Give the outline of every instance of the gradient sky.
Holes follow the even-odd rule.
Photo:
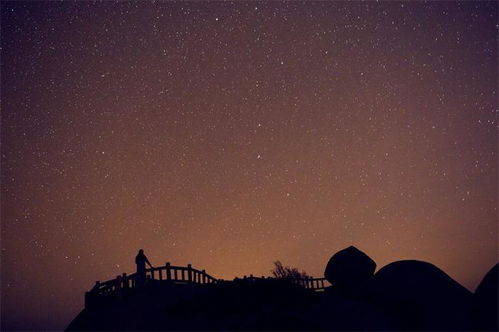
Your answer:
[[[3,329],[63,329],[83,307],[83,294],[94,284],[134,270],[134,255],[142,247],[154,265],[190,263],[216,277],[229,279],[247,274],[268,275],[275,259],[320,278],[331,254],[352,244],[369,254],[380,267],[399,259],[417,259],[432,262],[472,291],[497,259],[497,2],[102,2],[1,2],[1,241],[1,317]]]

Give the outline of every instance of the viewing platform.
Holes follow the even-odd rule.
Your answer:
[[[145,274],[141,276],[136,272],[131,274],[124,273],[118,276],[114,279],[103,282],[96,281],[95,286],[89,291],[85,293],[85,307],[87,308],[102,299],[123,295],[123,293],[132,291],[151,284],[164,285],[192,285],[196,286],[211,285],[234,282],[242,282],[251,284],[273,280],[284,280],[313,291],[319,292],[323,291],[329,284],[325,278],[282,278],[264,277],[244,276],[241,278],[236,278],[232,281],[225,280],[216,278],[210,275],[204,270],[193,268],[191,264],[185,266],[173,266],[168,262],[163,266],[145,269]]]

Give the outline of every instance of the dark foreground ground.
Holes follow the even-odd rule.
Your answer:
[[[463,287],[438,268],[428,263],[416,261],[402,261],[389,264],[381,269],[369,279],[357,282],[354,287],[331,286],[323,292],[314,292],[280,279],[246,280],[236,280],[213,285],[173,284],[166,281],[150,281],[141,288],[128,290],[119,295],[102,298],[98,303],[86,308],[72,321],[66,330],[291,330],[492,330],[497,330],[498,265],[494,267],[486,276],[474,294]]]

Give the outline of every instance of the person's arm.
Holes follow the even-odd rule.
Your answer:
[[[149,266],[150,268],[154,268],[153,267],[147,258],[146,256],[145,258],[146,262]]]

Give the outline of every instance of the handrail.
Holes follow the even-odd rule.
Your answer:
[[[200,270],[192,268],[191,264],[188,264],[187,267],[179,266],[173,266],[169,263],[166,263],[165,266],[157,267],[150,268],[145,270],[146,274],[146,278],[148,277],[155,280],[172,280],[176,282],[186,282],[202,284],[211,283],[215,283],[219,280],[207,274],[205,270]],[[157,272],[158,279],[155,278],[157,274],[154,272]]]
[[[190,263],[187,267],[181,266],[174,266],[167,262],[164,266],[154,267],[145,269],[145,274],[141,277],[150,280],[172,282],[176,284],[215,284],[221,281],[211,276],[204,270],[193,269]],[[99,295],[112,295],[120,292],[125,289],[131,289],[137,287],[139,278],[138,273],[128,274],[124,273],[114,279],[103,282],[97,281],[94,287],[88,292],[88,296]],[[325,289],[325,278],[316,278],[311,277],[307,278],[284,278],[294,284],[316,291],[321,291]],[[242,280],[253,281],[267,279],[275,279],[277,278],[254,277],[251,275],[248,277],[244,276]]]
[[[179,266],[174,266],[167,262],[164,266],[152,267],[145,270],[145,278],[149,280],[170,281],[176,283],[214,284],[219,280],[207,274],[205,270],[200,270],[193,268],[189,263],[187,267]],[[104,295],[113,294],[122,289],[135,288],[137,284],[138,273],[135,273],[128,275],[125,272],[114,279],[103,282],[97,281],[94,287],[88,292],[95,295]]]
[[[265,278],[264,276],[260,277],[255,277],[252,275],[248,276],[243,276],[242,280],[251,281],[267,280],[270,279],[277,280],[281,279],[282,280],[286,280],[292,283],[303,287],[309,289],[316,291],[323,291],[327,287],[325,283],[327,278],[315,278],[311,277],[305,278],[292,278],[294,277],[286,278],[277,278],[269,277]]]

